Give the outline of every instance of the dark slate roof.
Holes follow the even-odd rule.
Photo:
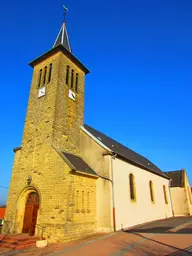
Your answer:
[[[17,147],[13,149],[14,153],[17,151],[22,149],[22,147]]]
[[[66,26],[66,22],[65,24],[64,22],[60,30],[55,42],[53,46],[53,48],[57,47],[59,45],[63,45],[71,54],[71,51],[72,53],[71,48],[68,35]]]
[[[76,57],[66,49],[63,45],[59,44],[60,45],[56,46],[42,55],[38,57],[29,63],[30,66],[33,67],[47,58],[60,51],[64,52],[62,53],[64,54],[73,62],[84,72],[86,73],[84,74],[88,74],[90,72]]]
[[[29,65],[33,67],[43,61],[47,58],[60,51],[64,54],[81,69],[86,74],[88,74],[90,71],[75,57],[72,53],[72,52],[68,35],[66,27],[66,23],[63,23],[52,49],[48,51],[42,55],[38,57],[29,63]]]
[[[64,152],[61,153],[65,156],[65,157],[70,163],[74,168],[77,171],[81,172],[85,174],[90,174],[96,176],[98,176],[96,172],[81,158],[72,154]]]
[[[173,187],[184,187],[184,170],[177,170],[175,171],[165,172],[166,175],[171,179],[171,183],[170,186]]]
[[[127,161],[134,165],[138,166],[153,173],[163,177],[169,179],[161,170],[150,161],[144,157],[130,149],[116,141],[102,133],[89,126],[85,124],[84,127],[86,130],[99,140],[107,147],[119,157],[122,158]]]

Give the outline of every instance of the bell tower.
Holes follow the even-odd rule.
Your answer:
[[[51,144],[61,150],[70,152],[78,155],[80,147],[80,127],[84,122],[84,84],[85,74],[89,73],[88,69],[72,54],[72,52],[66,26],[66,22],[64,22],[61,27],[52,49],[42,55],[31,62],[30,65],[34,69],[33,74],[30,94],[24,130],[22,145],[22,149],[25,151],[33,151],[35,147],[41,146],[43,144]]]

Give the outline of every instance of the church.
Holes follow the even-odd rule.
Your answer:
[[[14,149],[15,155],[4,226],[3,234],[22,233],[40,236],[42,232],[45,237],[51,242],[68,241],[98,232],[111,232],[125,229],[142,223],[173,216],[170,188],[170,178],[152,162],[97,130],[84,123],[84,85],[85,75],[89,73],[88,68],[72,54],[70,43],[65,22],[64,22],[52,48],[29,63],[33,70],[31,87],[21,146]]]

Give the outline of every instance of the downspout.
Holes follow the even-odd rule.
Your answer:
[[[173,217],[174,217],[174,213],[172,200],[171,191],[170,186],[171,188],[171,183],[172,179],[170,179],[169,182],[169,187],[168,185],[169,189],[170,200],[172,212]]]
[[[117,155],[118,154],[113,154],[111,157],[111,169],[112,185],[112,196],[113,212],[113,220],[114,232],[116,232],[116,222],[115,207],[115,203],[114,188],[114,182],[113,167],[113,160],[115,160],[115,158]]]

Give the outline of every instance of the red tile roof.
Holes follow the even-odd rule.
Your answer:
[[[3,219],[5,214],[6,208],[4,207],[0,207],[0,219]]]

